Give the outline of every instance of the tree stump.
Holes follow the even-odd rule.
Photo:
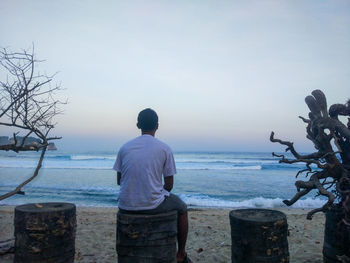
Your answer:
[[[177,211],[171,211],[171,212],[153,215],[137,214],[127,214],[117,213],[117,235],[116,248],[118,255],[118,263],[171,263],[176,262],[176,247],[177,225]]]
[[[15,228],[15,263],[37,263],[41,262],[52,263],[70,263],[74,262],[75,246],[76,220],[76,208],[74,204],[68,203],[40,203],[36,204],[27,204],[15,207],[15,216],[14,220]]]
[[[231,237],[232,241],[232,253],[231,258],[233,263],[285,263],[289,262],[288,239],[287,241],[288,228],[286,216],[284,213],[278,211],[265,209],[238,209],[230,212]]]
[[[325,230],[324,235],[323,255],[324,263],[342,263],[341,258],[347,257],[350,258],[350,234],[349,230],[346,225],[341,222],[344,217],[344,211],[341,206],[334,206],[326,212]]]

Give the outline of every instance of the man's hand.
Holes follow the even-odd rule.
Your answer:
[[[117,172],[117,184],[120,185],[121,177],[121,173],[119,172]]]
[[[166,176],[168,177],[164,177],[164,184],[163,188],[169,192],[172,190],[173,186],[173,176]]]

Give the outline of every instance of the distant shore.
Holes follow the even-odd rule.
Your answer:
[[[229,213],[231,209],[189,209],[189,216],[190,223],[187,247],[188,252],[193,262],[204,262],[208,263],[217,262],[231,262],[231,241],[229,217]],[[115,251],[116,233],[116,218],[117,208],[77,207],[77,225],[76,248],[75,262],[99,262],[97,263],[117,262],[117,256]],[[324,223],[324,215],[321,213],[315,215],[312,221],[306,220],[306,213],[310,210],[306,209],[278,209],[287,215],[289,234],[288,240],[289,242],[290,262],[299,263],[322,263],[322,254]],[[0,240],[5,240],[13,237],[14,228],[13,225],[13,206],[0,206]],[[8,254],[0,257],[0,262],[8,263],[13,262],[13,254]]]

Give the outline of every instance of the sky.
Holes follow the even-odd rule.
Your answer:
[[[58,72],[54,80],[64,89],[59,96],[68,98],[68,104],[63,107],[64,114],[57,117],[57,124],[51,135],[64,136],[57,144],[60,149],[69,151],[116,150],[125,142],[140,134],[136,127],[137,113],[147,107],[153,108],[159,114],[159,130],[155,136],[169,144],[174,151],[280,151],[285,149],[269,141],[270,132],[274,130],[278,138],[294,141],[296,148],[302,151],[313,151],[312,143],[305,139],[305,125],[297,116],[307,116],[308,110],[303,99],[315,89],[320,89],[326,94],[329,104],[346,102],[350,97],[350,1],[316,0],[258,1],[208,1],[204,0],[168,1],[92,1],[0,0],[0,46],[13,50],[28,49],[34,45],[37,58],[45,60],[40,66],[41,70],[50,74]]]

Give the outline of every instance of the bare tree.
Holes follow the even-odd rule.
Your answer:
[[[299,117],[307,124],[306,130],[308,139],[312,141],[317,151],[313,153],[305,155],[301,155],[296,151],[292,142],[274,138],[274,132],[272,132],[270,138],[271,142],[276,142],[286,146],[286,152],[291,152],[295,159],[289,159],[282,155],[271,153],[275,156],[280,158],[279,163],[305,163],[305,169],[300,170],[295,177],[304,174],[308,180],[298,180],[295,184],[298,191],[291,200],[282,201],[289,206],[293,204],[312,190],[316,189],[318,194],[327,197],[327,202],[320,208],[314,209],[308,213],[307,218],[311,220],[314,213],[330,209],[337,197],[343,206],[345,214],[344,223],[350,226],[350,119],[349,117],[346,125],[339,119],[339,115],[350,117],[350,99],[346,104],[333,104],[328,111],[326,98],[323,92],[319,90],[314,90],[311,95],[306,97],[305,101],[310,110],[308,118]]]
[[[41,151],[40,157],[35,170],[32,176],[23,182],[10,192],[0,196],[0,200],[4,199],[21,192],[22,187],[31,181],[37,176],[42,164],[46,151],[53,140],[60,139],[60,137],[50,137],[49,134],[54,127],[53,117],[61,113],[59,106],[66,103],[54,98],[55,93],[61,90],[60,85],[53,85],[52,81],[55,75],[50,75],[42,74],[36,69],[37,65],[43,61],[35,59],[34,47],[30,50],[23,50],[19,52],[11,52],[4,48],[0,50],[0,75],[6,79],[0,82],[0,126],[6,126],[15,131],[11,140],[5,140],[0,146],[0,150],[19,152],[22,151]],[[19,134],[23,134],[20,138]]]

